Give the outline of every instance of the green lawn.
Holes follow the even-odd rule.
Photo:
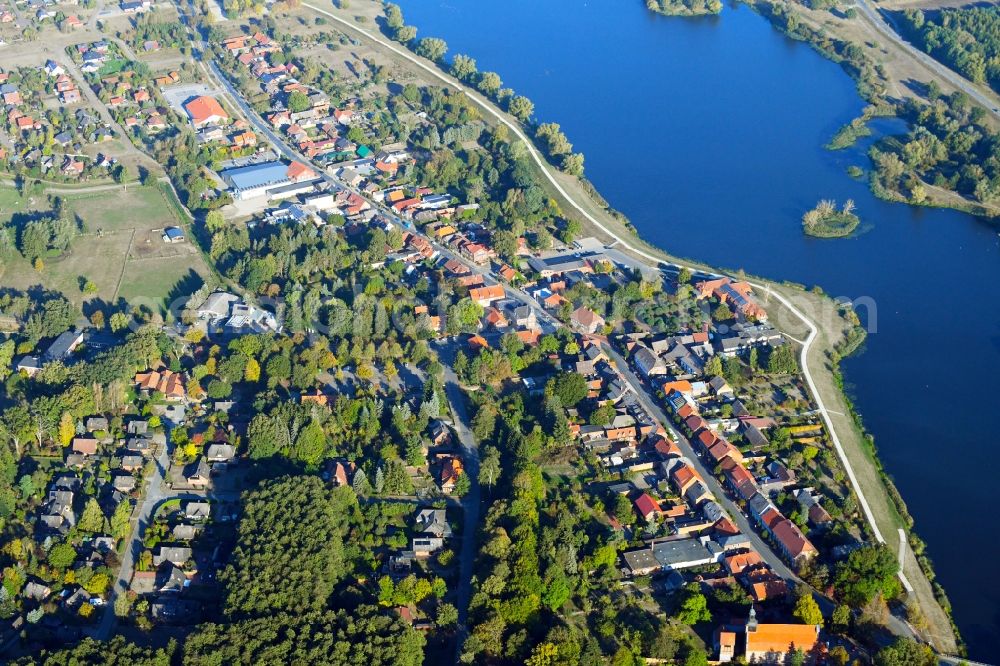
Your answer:
[[[161,236],[163,227],[186,224],[158,185],[147,187],[135,185],[126,189],[62,195],[70,215],[78,217],[83,226],[82,234],[73,240],[69,251],[60,257],[45,260],[41,273],[19,255],[5,258],[0,266],[0,281],[6,286],[25,289],[36,284],[59,291],[78,304],[85,300],[80,288],[81,277],[93,281],[98,287],[96,298],[109,302],[124,298],[132,305],[144,305],[154,310],[164,311],[169,297],[177,291],[190,294],[211,271],[192,242],[169,245],[163,243]],[[42,195],[30,201],[22,198],[14,188],[0,186],[0,224],[8,224],[16,214],[51,210],[51,203]]]

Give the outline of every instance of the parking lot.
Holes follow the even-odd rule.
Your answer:
[[[218,93],[217,89],[206,84],[192,83],[163,87],[162,94],[172,108],[183,116],[187,116],[183,106],[184,102],[194,97],[205,95],[214,95]]]

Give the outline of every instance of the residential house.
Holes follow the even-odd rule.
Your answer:
[[[587,307],[580,307],[571,314],[571,324],[575,330],[589,334],[593,334],[605,327],[605,319]]]
[[[98,447],[98,439],[91,437],[75,437],[72,441],[72,450],[76,453],[88,456],[96,455]]]
[[[205,456],[208,462],[227,462],[231,460],[235,457],[235,447],[227,443],[213,443],[207,447]]]
[[[448,538],[452,536],[452,532],[451,527],[447,520],[445,509],[422,509],[418,511],[415,522],[415,528],[418,532],[440,538]]]
[[[117,474],[112,477],[112,485],[115,490],[122,493],[128,493],[135,489],[137,482],[135,477],[130,474]]]
[[[160,546],[158,550],[153,557],[153,564],[158,567],[165,562],[169,562],[176,566],[183,566],[186,562],[192,558],[192,549],[184,546]]]
[[[208,520],[211,515],[211,506],[209,502],[203,501],[191,501],[186,504],[184,508],[184,514],[187,519],[192,520]]]
[[[443,462],[439,478],[439,484],[442,492],[449,494],[454,491],[459,478],[464,472],[463,466],[461,460],[454,456],[445,456]]]
[[[662,510],[658,502],[647,493],[643,493],[635,499],[633,503],[636,510],[640,517],[649,522],[653,521],[661,514]]]
[[[207,125],[223,123],[229,119],[228,114],[214,97],[206,96],[198,96],[186,102],[183,106],[195,128],[200,128]]]
[[[184,477],[187,484],[194,487],[203,488],[207,486],[210,482],[210,468],[207,461],[204,457],[199,457],[198,459],[187,466],[184,471]]]

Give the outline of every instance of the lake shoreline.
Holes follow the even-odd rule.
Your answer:
[[[872,448],[865,443],[865,434],[857,425],[850,403],[839,375],[840,351],[845,351],[853,325],[840,315],[833,317],[809,317],[818,325],[817,343],[810,348],[810,366],[823,400],[831,410],[837,410],[844,418],[834,417],[834,429],[845,444],[846,454],[861,481],[862,491],[875,508],[876,520],[888,545],[896,551],[900,548],[898,529],[906,527],[892,498],[900,494],[872,457]],[[632,244],[639,250],[668,263],[677,263],[699,269],[745,277],[742,270],[716,269],[704,263],[676,257],[642,239],[632,224],[613,214],[604,201],[597,202],[582,180],[561,171],[542,157],[546,170],[586,213],[600,221],[600,226],[593,224],[582,215],[570,213],[572,217],[580,221],[583,235],[592,235],[612,243],[607,232]],[[914,584],[919,602],[930,622],[935,626],[934,641],[940,651],[952,654],[958,650],[953,622],[934,596],[930,581],[912,556],[906,559],[905,574]],[[792,300],[798,308],[811,313],[837,313],[840,309],[835,302],[820,291],[808,291],[804,285],[761,278],[755,280],[766,289]],[[480,106],[520,127],[520,122],[502,110],[491,100],[460,83],[438,64],[425,60],[428,66],[433,67],[437,77],[448,80],[452,87],[463,89]],[[781,307],[774,318],[778,328],[787,331],[792,318]],[[564,213],[574,208],[560,192],[551,191]],[[383,45],[379,48],[402,65],[413,67]],[[621,247],[621,250],[646,263],[650,260]],[[541,155],[541,151],[529,140],[529,149]],[[378,38],[390,41],[384,34],[379,33]]]

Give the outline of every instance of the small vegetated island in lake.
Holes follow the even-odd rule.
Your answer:
[[[808,235],[823,238],[845,237],[852,233],[860,223],[858,216],[854,213],[854,200],[848,199],[838,211],[836,207],[836,202],[831,200],[821,200],[816,207],[805,213],[802,218],[803,231]]]
[[[722,4],[720,0],[646,0],[647,9],[664,15],[679,16],[716,15],[722,12]]]

